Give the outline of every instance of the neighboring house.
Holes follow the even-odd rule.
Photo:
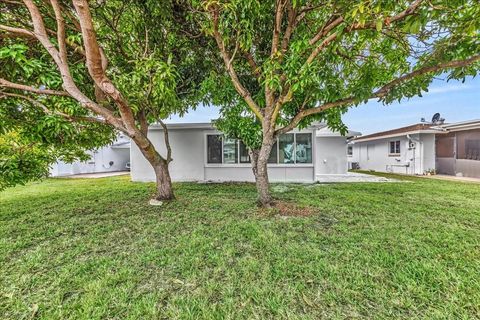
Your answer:
[[[435,169],[435,133],[442,131],[432,128],[434,126],[429,123],[420,123],[414,125],[376,133],[360,137],[353,140],[353,153],[349,160],[353,163],[358,163],[359,168],[363,170],[408,174],[422,174],[427,171]]]
[[[168,124],[169,136],[173,160],[169,167],[172,181],[254,181],[248,150],[241,141],[225,138],[222,133],[216,130],[211,123],[193,123],[189,124]],[[317,176],[327,174],[347,174],[346,138],[329,130],[322,124],[317,124],[303,130],[295,130],[279,137],[272,150],[268,167],[270,182],[313,182],[317,180]],[[131,153],[131,176],[133,181],[154,181],[155,177],[152,168],[136,146],[132,144]],[[149,135],[159,152],[165,154],[165,147],[162,126],[152,125],[149,130]]]
[[[86,152],[90,155],[90,159],[86,161],[78,161],[71,163],[66,163],[62,161],[59,161],[52,166],[50,170],[51,176],[63,176],[79,174],[121,171],[128,169],[130,161],[130,140],[126,137],[122,135],[119,135],[116,141],[111,145],[95,150]]]
[[[449,124],[445,124],[438,127],[446,133],[436,135],[436,169],[437,173],[441,174],[470,177],[480,178],[480,120],[471,120]]]
[[[349,162],[351,166],[358,167],[363,170],[373,170],[373,171],[420,175],[435,171],[440,174],[474,177],[480,177],[480,120],[473,120],[453,124],[421,123],[409,126],[363,136],[355,139],[349,145],[351,152],[349,156]]]

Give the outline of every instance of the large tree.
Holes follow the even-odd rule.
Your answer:
[[[199,43],[199,38],[189,36],[188,23],[183,17],[183,8],[174,1],[164,0],[161,5],[155,1],[106,1],[92,2],[84,0],[66,1],[25,1],[0,1],[0,44],[12,54],[20,47],[23,51],[21,60],[11,56],[0,57],[0,86],[3,98],[0,102],[4,106],[6,100],[20,99],[34,107],[40,107],[46,112],[74,121],[79,112],[83,121],[89,121],[108,125],[130,137],[154,169],[157,185],[156,199],[169,200],[174,198],[168,166],[172,159],[167,128],[162,120],[174,113],[183,113],[196,104],[197,91],[196,87],[202,74],[202,60],[198,61],[195,45]],[[160,154],[148,136],[148,124],[158,121],[164,128],[164,141],[167,147],[167,154]]]
[[[304,127],[316,120],[326,121],[330,127],[345,130],[340,117],[348,107],[355,106],[370,99],[377,99],[385,104],[422,93],[436,76],[459,79],[475,75],[479,67],[480,53],[480,7],[477,0],[390,1],[376,0],[353,1],[297,0],[208,0],[192,2],[196,18],[205,32],[215,40],[225,70],[208,83],[218,88],[213,101],[222,106],[222,118],[217,124],[231,135],[242,138],[252,150],[253,167],[261,206],[269,206],[272,202],[268,187],[267,162],[276,137],[298,127]]]

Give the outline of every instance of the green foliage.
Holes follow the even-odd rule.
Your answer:
[[[209,60],[204,58],[204,38],[189,37],[190,22],[186,20],[184,3],[175,1],[139,1],[135,0],[121,1],[112,0],[89,3],[98,41],[108,60],[106,73],[120,91],[132,110],[138,125],[145,122],[152,123],[176,114],[182,115],[202,101],[201,86]],[[49,165],[59,159],[69,162],[85,157],[85,150],[94,149],[109,143],[115,136],[111,127],[94,122],[99,116],[69,97],[32,94],[20,90],[0,88],[0,129],[5,141],[0,155],[4,170],[9,170],[2,185],[7,186],[44,176],[48,170]],[[56,64],[39,42],[29,37],[17,36],[1,29],[0,34],[0,78],[39,89],[62,90],[62,80]],[[73,20],[76,15],[71,2],[60,1],[65,21],[68,66],[75,83],[82,92],[93,101],[107,108],[120,118],[120,112],[113,101],[98,93],[86,67],[82,34]],[[31,29],[30,14],[23,4],[1,2],[0,7],[0,25]],[[58,45],[55,33],[57,25],[52,7],[49,3],[36,1],[46,27],[52,35],[50,40],[54,45]]]
[[[7,134],[0,134],[0,191],[6,188],[19,184],[23,184],[29,181],[46,177],[48,174],[48,165],[55,161],[52,154],[46,150],[42,150],[34,143],[29,144],[28,141],[24,141],[20,135],[11,132]]]
[[[325,121],[332,128],[342,131],[347,130],[340,119],[347,107],[357,106],[367,101],[376,90],[403,75],[425,67],[433,66],[455,60],[466,59],[480,53],[480,7],[475,0],[433,1],[423,1],[415,12],[394,22],[390,20],[409,7],[414,2],[405,0],[399,1],[316,1],[298,0],[290,2],[298,18],[303,14],[295,28],[286,48],[272,55],[272,40],[275,21],[275,0],[209,0],[207,1],[190,1],[197,10],[218,11],[218,29],[233,65],[241,82],[261,109],[265,108],[265,88],[273,90],[275,97],[281,97],[289,88],[292,92],[292,99],[285,103],[276,124],[280,126],[287,125],[301,111],[348,98],[353,98],[353,102],[348,103],[341,109],[308,116],[298,124],[301,128],[315,121]],[[480,67],[479,61],[469,66],[455,69],[440,70],[417,76],[397,85],[384,96],[380,97],[380,101],[385,104],[419,95],[427,90],[434,77],[463,80],[476,75]],[[225,85],[226,72],[218,72],[216,78],[209,83],[212,92],[226,108],[234,107],[238,112],[223,112],[222,117],[235,117],[224,122],[239,126],[245,126],[241,114],[249,113],[248,107],[240,98],[232,99],[235,90],[232,84]],[[213,35],[213,19],[210,13],[196,16],[206,34]],[[344,20],[315,43],[311,40],[325,26],[339,16]],[[316,48],[332,34],[334,39],[324,45],[315,59],[308,63],[307,59]],[[254,72],[244,57],[245,52],[251,54],[258,67]],[[288,15],[285,9],[280,32],[280,43],[285,33]],[[260,72],[260,80],[255,79],[255,72]]]
[[[287,217],[260,213],[254,205],[255,186],[251,184],[214,184],[180,183],[174,185],[178,200],[160,208],[148,205],[149,193],[154,192],[154,184],[130,183],[128,176],[103,179],[52,179],[0,192],[0,314],[7,319],[27,319],[32,317],[32,308],[38,305],[37,319],[256,319],[477,319],[479,314],[480,291],[479,268],[480,185],[411,177],[387,176],[409,182],[312,185],[298,184],[272,188],[276,198],[314,209],[315,213],[307,217]]]
[[[114,131],[108,126],[102,124],[85,121],[70,121],[61,116],[45,113],[37,107],[22,99],[0,99],[0,172],[2,172],[0,179],[0,190],[19,184],[23,184],[29,181],[42,178],[48,175],[49,167],[58,160],[69,162],[88,159],[85,151],[98,148],[111,142],[115,136]],[[72,116],[80,115],[86,111],[70,100],[62,102],[62,98],[48,98],[44,97],[39,100],[46,105],[57,106]]]

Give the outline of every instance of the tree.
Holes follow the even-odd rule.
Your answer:
[[[464,79],[477,73],[480,57],[480,6],[474,0],[434,1],[384,1],[376,0],[354,1],[276,0],[208,0],[203,2],[192,1],[196,19],[206,33],[214,39],[225,70],[211,78],[207,84],[221,89],[215,93],[214,102],[222,106],[222,118],[218,123],[219,127],[231,135],[242,138],[251,150],[253,171],[255,175],[260,205],[269,206],[273,203],[268,188],[267,162],[276,137],[298,127],[305,127],[314,121],[325,120],[330,127],[344,131],[345,127],[341,121],[341,116],[349,107],[356,106],[370,99],[377,99],[385,104],[417,95],[426,90],[434,77],[444,75],[449,79]],[[227,77],[231,85],[225,85]]]
[[[190,107],[196,105],[196,81],[202,74],[201,63],[196,60],[196,51],[190,50],[193,42],[190,37],[178,31],[178,20],[182,18],[182,7],[171,1],[164,1],[161,6],[155,1],[102,1],[94,4],[85,0],[65,1],[29,1],[3,1],[0,5],[0,42],[12,53],[17,45],[27,48],[22,59],[1,59],[0,63],[5,65],[0,72],[0,86],[4,100],[20,98],[35,107],[41,107],[45,112],[63,116],[72,121],[76,120],[71,106],[73,100],[82,117],[82,121],[89,121],[108,125],[126,134],[138,147],[153,168],[156,176],[157,190],[156,199],[169,200],[174,198],[168,166],[172,159],[167,128],[162,120],[174,113],[184,113]],[[161,155],[147,135],[148,124],[157,121],[163,126],[167,154]]]
[[[74,116],[67,117],[51,113],[43,109],[43,104],[37,100],[28,101],[22,96],[18,97],[14,94],[9,93],[9,99],[3,101],[0,110],[0,173],[0,191],[8,187],[46,177],[49,173],[49,167],[59,159],[68,162],[79,160],[86,160],[90,157],[84,151],[100,147],[111,142],[115,136],[113,130],[109,127],[95,122],[83,121],[78,113]]]

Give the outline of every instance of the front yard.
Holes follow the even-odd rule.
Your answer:
[[[429,318],[472,319],[480,316],[480,185],[402,177],[410,183],[371,183],[276,187],[275,197],[315,208],[317,212],[307,217],[281,217],[260,212],[254,207],[255,187],[248,184],[175,184],[178,201],[163,207],[153,207],[146,204],[154,187],[150,184],[130,183],[127,176],[92,180],[52,179],[8,190],[0,194],[0,319],[242,319]]]

